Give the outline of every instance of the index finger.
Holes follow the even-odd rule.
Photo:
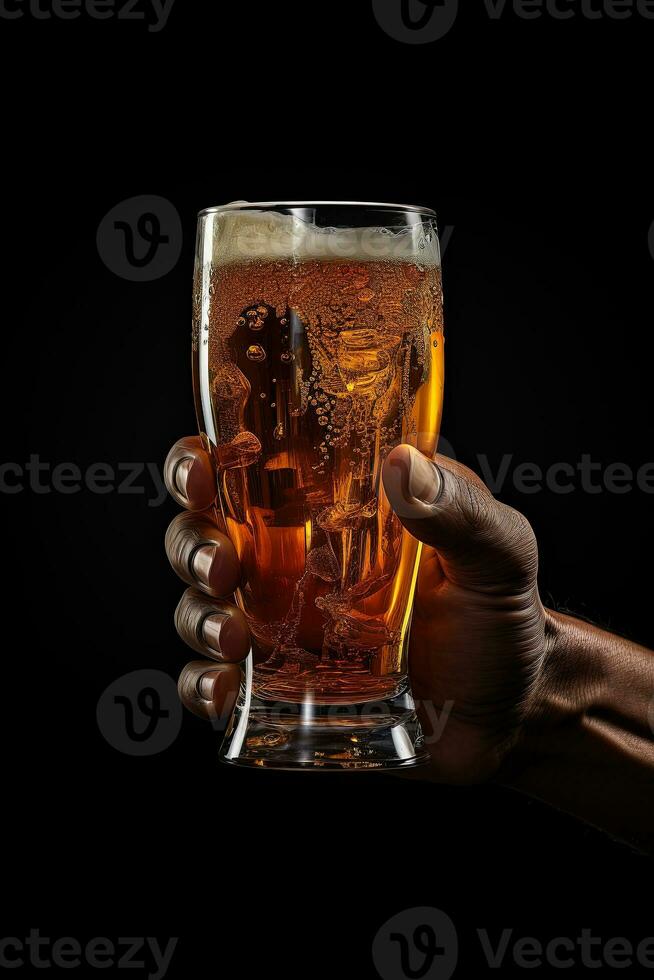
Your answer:
[[[175,500],[183,507],[192,511],[205,510],[211,506],[217,494],[217,489],[214,465],[209,450],[209,444],[206,436],[191,436],[178,440],[169,452],[164,465],[164,478],[167,489]]]

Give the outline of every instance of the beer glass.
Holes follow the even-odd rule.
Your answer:
[[[235,203],[200,212],[195,271],[193,324],[194,382],[199,426],[212,446],[219,490],[216,503],[240,560],[243,577],[235,599],[249,622],[252,641],[239,696],[221,748],[221,759],[234,764],[289,769],[377,769],[415,766],[427,758],[407,675],[407,645],[421,545],[405,531],[386,499],[380,475],[384,459],[398,443],[409,443],[431,458],[437,443],[443,392],[443,327],[439,245],[434,211],[410,206],[340,202]]]

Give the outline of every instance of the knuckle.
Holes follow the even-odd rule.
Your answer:
[[[175,516],[168,526],[165,537],[165,543],[166,549],[169,553],[173,553],[178,546],[181,537],[185,535],[189,522],[189,515],[185,513],[180,513]]]
[[[176,573],[185,581],[192,581],[190,564],[194,549],[197,545],[197,536],[192,519],[188,514],[183,513],[177,515],[171,522],[166,532],[165,539],[165,550],[171,565]]]
[[[528,519],[520,512],[513,508],[506,505],[501,505],[501,521],[502,549],[505,555],[507,564],[517,578],[532,579],[536,575],[538,568],[538,548],[535,534]]]
[[[465,480],[460,482],[459,487],[460,491],[456,498],[460,517],[464,522],[469,533],[476,537],[485,538],[492,530],[494,523],[492,510],[495,502],[490,494],[482,485]]]
[[[199,603],[194,589],[190,588],[183,593],[175,611],[174,620],[176,629],[181,638],[188,643],[190,638],[196,638],[198,624],[200,617]]]
[[[181,512],[171,522],[165,534],[165,551],[175,573],[185,582],[210,594],[214,593],[208,582],[198,579],[194,565],[196,553],[206,545],[213,547],[217,553],[221,554],[228,578],[227,584],[231,593],[238,581],[238,559],[233,545],[230,540],[207,514]]]

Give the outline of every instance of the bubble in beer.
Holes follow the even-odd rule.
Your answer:
[[[256,396],[257,381],[250,377],[253,401],[267,402],[272,411],[253,414],[261,441],[270,440],[264,462],[244,444],[229,450],[239,468],[227,474],[230,503],[239,517],[239,538],[247,548],[255,538],[247,519],[248,504],[263,497],[282,546],[298,559],[292,563],[295,586],[289,573],[275,595],[276,583],[263,563],[259,580],[270,593],[270,621],[259,623],[271,660],[255,668],[255,681],[275,700],[284,700],[284,693],[308,690],[342,697],[370,676],[370,683],[390,683],[386,675],[396,662],[385,653],[371,653],[389,644],[395,621],[385,630],[372,611],[387,607],[380,570],[382,566],[395,570],[404,546],[401,529],[385,509],[377,529],[376,505],[369,497],[377,483],[378,463],[403,436],[404,420],[410,419],[435,337],[441,338],[439,274],[433,261],[424,271],[411,262],[378,262],[367,254],[345,262],[321,261],[329,241],[322,229],[305,231],[301,222],[300,261],[296,261],[296,234],[286,263],[273,246],[258,263],[241,262],[236,253],[214,273],[220,284],[210,310],[210,363],[217,371],[225,358],[241,362],[251,332],[261,331],[265,357],[255,370],[267,369],[267,353],[271,354],[270,376],[264,381],[266,389]],[[242,381],[231,396],[223,383],[211,389],[222,427],[230,433],[249,419],[248,387]],[[315,668],[318,658],[301,651],[307,662],[298,660],[300,620],[316,630],[318,656],[323,635],[331,653],[344,651],[358,669],[353,677],[330,660]],[[335,563],[318,591],[328,594],[325,606],[317,603],[316,584],[307,589],[307,575],[321,579],[323,532],[335,535],[323,557]],[[280,414],[271,405],[279,383],[270,380],[279,364],[290,369],[279,373],[294,381],[291,390],[281,395]],[[292,490],[285,470],[292,464],[311,476]],[[295,512],[306,501],[310,518],[305,529]],[[313,446],[310,441],[317,417],[324,441]],[[361,621],[364,596],[380,594]],[[349,561],[339,538],[346,532],[354,560]],[[270,215],[261,215],[259,225],[269,236]],[[338,231],[358,245],[361,234]],[[393,237],[387,244],[389,259],[395,251]],[[243,221],[256,224],[258,216],[243,215]],[[292,418],[292,432],[287,432],[286,411]],[[277,347],[269,347],[267,327]],[[421,392],[423,401],[436,393]],[[404,583],[404,566],[398,573]]]
[[[276,408],[276,402],[272,402],[270,406],[272,408]]]
[[[265,361],[266,357],[266,353],[260,345],[252,345],[247,348],[246,355],[249,360],[257,362]]]
[[[265,319],[268,311],[265,307],[257,307],[246,311],[245,315],[250,329],[257,331],[261,330],[263,328]],[[263,314],[259,311],[264,310]]]

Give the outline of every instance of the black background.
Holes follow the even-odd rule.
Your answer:
[[[202,6],[178,0],[167,28],[154,36],[141,23],[0,21],[6,113],[3,210],[5,378],[2,390],[3,458],[23,466],[34,452],[46,463],[162,463],[172,441],[195,430],[190,377],[190,302],[196,211],[232,199],[354,199],[416,202],[437,208],[441,229],[452,228],[444,257],[447,346],[447,389],[443,433],[459,459],[476,468],[481,453],[495,472],[504,454],[546,468],[555,462],[641,465],[653,461],[650,363],[654,258],[647,243],[654,207],[644,136],[650,123],[647,88],[654,21],[524,21],[509,13],[491,23],[480,4],[465,7],[448,37],[428,46],[401,45],[380,32],[368,4]],[[129,671],[148,666],[175,677],[188,657],[171,624],[180,589],[163,555],[162,538],[175,506],[148,506],[155,489],[142,477],[143,494],[2,493],[5,530],[3,767],[6,779],[3,935],[25,937],[31,927],[50,937],[180,936],[169,975],[374,976],[371,940],[389,915],[417,905],[435,906],[453,917],[461,944],[459,968],[485,972],[474,930],[514,928],[516,935],[576,937],[584,926],[605,937],[654,935],[649,894],[651,863],[615,841],[541,805],[497,788],[454,789],[362,774],[307,776],[233,770],[217,764],[217,734],[188,714],[173,746],[151,758],[131,758],[107,744],[96,723],[96,704],[108,684]],[[498,496],[527,513],[540,538],[542,595],[652,647],[650,556],[653,494],[589,492],[520,494],[509,477]],[[127,283],[104,266],[96,247],[97,224],[116,203],[137,194],[161,194],[178,208],[184,231],[182,255],[171,274],[150,283]]]

